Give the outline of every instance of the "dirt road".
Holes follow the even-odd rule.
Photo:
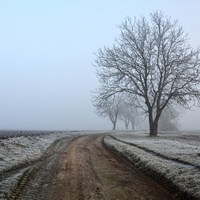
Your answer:
[[[105,148],[102,142],[103,135],[94,135],[88,135],[82,136],[76,139],[64,148],[62,150],[58,155],[51,167],[44,167],[43,173],[41,176],[41,181],[34,184],[39,188],[34,194],[35,197],[31,197],[31,199],[38,200],[44,199],[47,200],[84,200],[88,199],[95,200],[101,199],[110,200],[124,200],[122,199],[135,200],[149,199],[156,200],[165,200],[175,199],[174,195],[168,192],[160,186],[151,180],[136,168],[121,160],[112,153],[112,152]]]

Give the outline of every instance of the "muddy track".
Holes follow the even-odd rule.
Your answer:
[[[104,135],[100,134],[96,135],[87,135],[77,138],[68,145],[61,149],[60,153],[54,158],[53,162],[45,162],[38,175],[31,184],[25,195],[22,199],[45,200],[77,200],[92,199],[96,200],[100,199],[113,200],[134,199],[165,200],[176,199],[176,195],[170,193],[159,185],[159,184],[153,181],[134,166],[122,161],[110,151],[105,148],[102,142]]]

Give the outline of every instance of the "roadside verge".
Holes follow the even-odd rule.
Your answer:
[[[164,156],[160,156],[151,151],[146,148],[143,149],[136,146],[132,140],[131,143],[121,140],[113,135],[104,137],[104,144],[113,151],[117,154],[127,159],[137,167],[143,171],[154,180],[158,182],[168,189],[176,193],[178,198],[179,197],[182,199],[200,199],[199,179],[197,178],[199,173],[199,168],[189,164],[171,159]]]

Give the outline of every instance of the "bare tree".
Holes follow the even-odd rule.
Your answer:
[[[119,119],[124,122],[126,130],[128,130],[128,128],[130,121],[130,116],[129,109],[126,103],[123,103],[121,107],[121,111],[120,114]]]
[[[200,68],[199,49],[195,50],[188,44],[188,36],[184,32],[182,27],[178,25],[178,21],[172,21],[161,12],[155,12],[150,14],[150,21],[148,22],[144,16],[139,19],[140,20],[127,18],[119,27],[121,33],[115,44],[111,48],[105,47],[104,49],[100,49],[96,55],[95,66],[97,70],[97,75],[103,89],[100,95],[104,98],[120,92],[126,92],[130,94],[141,109],[145,111],[148,116],[149,120],[150,136],[156,136],[158,131],[158,122],[163,110],[167,105],[176,104],[188,108],[191,102],[195,100],[199,100],[200,94],[199,86],[200,80]]]
[[[131,125],[131,129],[134,130],[135,130],[138,124],[138,118],[139,120],[138,116],[139,114],[137,109],[134,105],[130,104],[129,105],[129,117]]]
[[[178,129],[178,122],[179,112],[173,107],[166,107],[163,111],[160,118],[159,123],[159,130],[162,131],[177,131]]]
[[[129,102],[130,100],[126,98],[125,98],[122,104],[121,108],[120,117],[119,117],[121,121],[123,121],[125,124],[126,131],[127,129],[128,131],[128,127],[131,122],[132,131],[133,130],[135,130],[137,116],[138,114],[137,108],[136,107],[133,103]]]
[[[93,98],[93,105],[95,106],[97,114],[102,117],[108,117],[112,123],[113,125],[112,131],[116,129],[116,125],[117,123],[118,117],[121,111],[121,107],[122,101],[121,96],[117,94],[110,96],[107,98],[102,98],[102,96],[98,94],[100,93],[96,91],[96,95]]]

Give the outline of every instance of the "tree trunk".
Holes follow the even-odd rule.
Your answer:
[[[133,118],[131,121],[132,130],[135,130],[135,123]]]
[[[149,136],[153,137],[157,136],[158,132],[158,119],[157,117],[154,121],[153,118],[153,116],[152,112],[149,111],[149,121],[150,131],[150,135]]]
[[[113,122],[113,129],[111,130],[116,130],[116,122],[117,121]]]
[[[158,122],[154,121],[151,125],[150,123],[150,136],[153,137],[157,136],[158,132]]]
[[[127,131],[128,129],[128,127],[129,123],[125,122],[125,127]]]

